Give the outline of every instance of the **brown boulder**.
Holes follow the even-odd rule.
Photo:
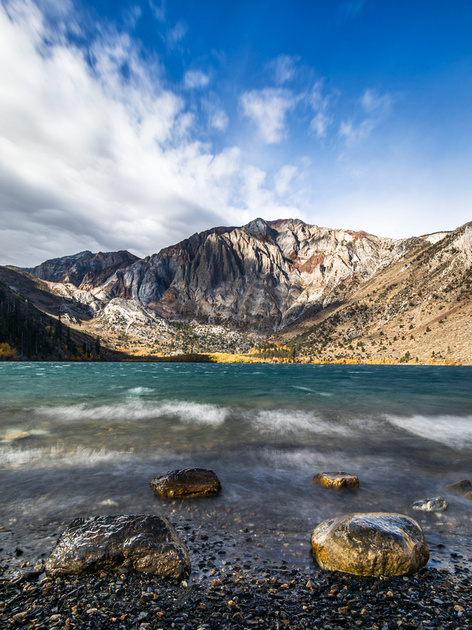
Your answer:
[[[416,521],[400,514],[384,513],[368,513],[366,514],[352,514],[327,520],[316,527],[311,536],[311,543],[314,556],[322,569],[335,570],[358,575],[389,575],[393,576],[414,574],[428,563],[429,551],[422,531]]]
[[[169,472],[162,476],[154,478],[150,481],[150,486],[154,493],[162,498],[180,498],[196,496],[208,496],[218,494],[221,490],[221,484],[217,476],[213,471],[200,468],[194,468],[190,469],[182,469]]]
[[[313,480],[320,485],[327,488],[339,489],[342,488],[355,488],[359,487],[359,481],[358,477],[342,471],[338,472],[322,472],[314,475]]]
[[[153,515],[124,515],[122,516],[97,516],[85,518],[78,518],[71,522],[57,542],[46,563],[46,574],[51,577],[69,574],[79,574],[87,572],[127,569],[151,573],[164,577],[181,579],[190,573],[190,560],[187,548],[181,540],[172,526],[166,519]]]
[[[453,484],[446,486],[446,489],[456,494],[461,494],[463,495],[468,492],[472,491],[472,485],[471,480],[465,479],[460,481]]]

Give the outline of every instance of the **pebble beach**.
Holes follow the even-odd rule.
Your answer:
[[[2,550],[0,586],[0,628],[76,629],[203,630],[229,628],[334,630],[344,628],[391,630],[401,628],[466,630],[472,626],[472,560],[452,552],[448,566],[437,568],[428,566],[415,575],[406,577],[361,577],[338,572],[322,571],[313,560],[311,567],[302,569],[287,562],[266,559],[253,541],[206,529],[193,528],[190,523],[182,523],[176,528],[191,552],[192,571],[188,578],[180,582],[158,578],[148,574],[123,571],[48,579],[44,572],[44,560],[41,556],[35,563],[26,559],[32,556],[18,547]]]

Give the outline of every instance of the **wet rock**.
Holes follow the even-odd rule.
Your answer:
[[[448,506],[448,502],[444,498],[440,497],[425,499],[417,501],[413,503],[412,508],[416,510],[420,510],[430,512],[438,512],[446,510]]]
[[[457,494],[461,494],[463,495],[468,492],[472,492],[472,485],[471,480],[465,479],[458,482],[446,486],[446,489],[451,492]]]
[[[318,484],[324,487],[336,489],[345,488],[355,488],[359,487],[359,481],[358,477],[342,471],[337,472],[321,472],[313,476],[313,480]]]
[[[428,563],[429,553],[422,530],[414,520],[400,514],[388,513],[368,513],[366,514],[349,514],[345,516],[325,521],[316,527],[311,536],[312,549],[319,565],[324,569],[360,575],[412,575]]]
[[[208,496],[218,494],[221,490],[221,484],[217,476],[213,471],[201,468],[194,468],[190,469],[182,469],[169,472],[160,477],[153,478],[150,482],[150,487],[156,495],[162,498],[179,498],[197,496]]]
[[[151,573],[164,577],[179,579],[185,577],[190,571],[190,562],[188,550],[168,520],[154,515],[125,515],[121,516],[99,516],[84,518],[78,518],[72,521],[57,542],[46,563],[46,574],[51,577],[62,575],[127,569]]]
[[[467,492],[463,495],[465,499],[472,500],[472,491],[468,492]]]

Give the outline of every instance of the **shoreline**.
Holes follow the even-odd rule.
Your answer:
[[[471,367],[472,363],[464,363],[459,361],[447,360],[436,361],[432,360],[422,361],[401,361],[393,359],[370,360],[352,359],[327,360],[323,359],[315,360],[301,360],[265,358],[256,358],[250,355],[215,353],[204,353],[189,355],[128,355],[127,357],[114,360],[98,358],[90,359],[76,359],[72,358],[51,360],[33,359],[0,359],[0,363],[111,363],[192,363],[215,364],[248,364],[261,365],[265,364],[274,365],[333,365],[398,366],[458,367]]]
[[[0,626],[5,628],[86,629],[190,630],[219,630],[223,628],[250,628],[269,630],[335,630],[343,628],[390,630],[397,628],[440,629],[450,628],[456,630],[469,627],[472,622],[472,559],[461,559],[458,554],[452,554],[449,568],[434,568],[429,565],[412,577],[365,577],[321,570],[313,559],[310,568],[295,567],[284,560],[264,560],[229,533],[214,539],[213,533],[193,528],[187,523],[175,527],[189,548],[192,559],[192,572],[186,580],[177,583],[147,574],[122,571],[48,579],[43,572],[44,557],[35,565],[26,563],[21,549],[2,550],[0,565]]]

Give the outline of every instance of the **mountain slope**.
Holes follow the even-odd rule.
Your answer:
[[[297,323],[278,337],[278,341],[296,346],[299,359],[340,360],[351,358],[378,361],[402,361],[436,362],[445,361],[472,364],[472,222],[438,239],[425,239],[422,247],[382,270],[351,293],[344,303],[327,309],[316,316]]]

